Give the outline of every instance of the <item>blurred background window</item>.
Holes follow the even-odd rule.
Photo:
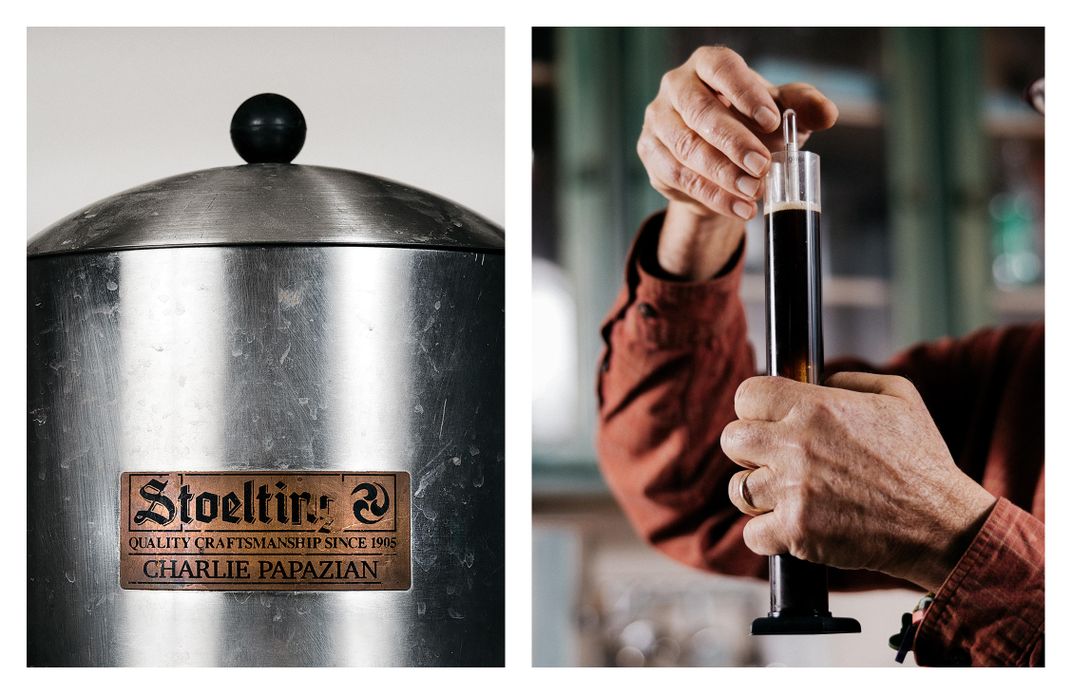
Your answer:
[[[664,207],[634,151],[645,107],[655,95],[661,74],[685,61],[698,45],[726,44],[772,82],[807,81],[831,97],[841,112],[836,128],[813,136],[806,147],[822,156],[824,313],[827,356],[851,355],[880,363],[912,343],[968,333],[981,326],[1043,319],[1044,123],[1023,99],[1023,91],[1044,73],[1044,31],[1040,28],[821,28],[733,29],[543,28],[533,32],[533,193],[534,399],[533,408],[534,576],[534,658],[538,665],[891,664],[892,652],[884,642],[919,596],[901,591],[833,596],[840,613],[860,617],[865,634],[818,639],[746,636],[750,619],[767,611],[766,583],[723,578],[679,566],[638,542],[599,477],[594,454],[596,365],[602,345],[598,328],[621,286],[628,247],[644,218]],[[746,268],[741,291],[760,370],[764,343],[761,222],[748,225]]]

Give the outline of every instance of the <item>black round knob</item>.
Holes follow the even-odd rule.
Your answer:
[[[306,134],[306,124],[303,114],[294,102],[279,94],[264,93],[249,98],[238,107],[231,121],[230,132],[232,142],[239,155],[248,163],[290,163],[302,149]]]

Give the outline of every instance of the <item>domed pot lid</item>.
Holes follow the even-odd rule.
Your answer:
[[[504,230],[473,211],[431,193],[372,175],[329,167],[290,164],[305,142],[306,120],[293,102],[277,94],[261,94],[250,98],[237,109],[231,124],[231,141],[247,165],[212,168],[161,179],[100,200],[55,223],[32,238],[27,246],[29,256],[166,247],[257,245],[269,244],[382,246],[501,252],[504,247]]]

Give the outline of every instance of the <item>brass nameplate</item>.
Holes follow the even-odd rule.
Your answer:
[[[126,589],[213,590],[403,590],[411,587],[410,476],[404,472],[243,471],[239,472],[129,472],[121,475],[120,558],[120,585]]]

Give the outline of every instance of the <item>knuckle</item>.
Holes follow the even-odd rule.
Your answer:
[[[724,452],[725,451],[733,449],[736,443],[735,439],[736,435],[737,423],[740,421],[733,421],[725,426],[720,436],[720,444]]]
[[[836,401],[826,398],[813,398],[810,399],[812,418],[824,422],[837,418],[838,412]]]
[[[724,46],[712,45],[708,45],[704,46],[701,46],[694,50],[690,57],[690,60],[704,62],[714,59],[724,50]]]
[[[729,160],[721,157],[710,167],[715,179],[728,185],[735,185],[736,173],[736,166]]]
[[[763,447],[764,441],[763,433],[761,428],[755,424],[747,425],[743,424],[735,434],[739,444],[753,450],[759,449]]]
[[[892,375],[886,378],[890,381],[888,388],[893,392],[899,396],[906,399],[914,399],[918,396],[918,392],[913,383],[903,376],[897,375]]]
[[[674,137],[674,148],[675,152],[682,161],[688,161],[693,160],[701,149],[703,141],[695,132],[690,129],[683,129]]]
[[[658,118],[658,109],[653,102],[645,106],[644,117],[644,121],[645,125],[650,125]]]
[[[659,87],[659,92],[660,98],[665,98],[672,101],[672,95],[680,90],[683,80],[682,78],[688,76],[689,68],[683,65],[664,73],[660,80]],[[656,101],[661,100],[657,97]]]
[[[703,56],[712,61],[716,62],[720,65],[735,65],[744,63],[743,59],[740,55],[730,48],[724,45],[715,45],[702,48],[704,52]]]
[[[721,125],[712,129],[711,136],[714,144],[717,149],[732,158],[740,159],[743,151],[743,148],[735,132],[731,128]]]
[[[727,49],[724,53],[719,54],[717,58],[713,63],[711,68],[712,74],[716,79],[723,82],[732,78],[735,71],[739,66],[739,57],[733,52]],[[727,83],[728,86],[733,83]],[[733,88],[737,88],[734,84]]]
[[[742,66],[746,64],[742,56],[727,46],[721,45],[716,47],[720,56],[727,62],[733,65]]]
[[[790,410],[801,401],[800,395],[796,390],[800,383],[785,377],[777,377],[765,377],[770,380],[768,400],[772,402],[785,403],[791,403]]]
[[[720,188],[716,188],[711,195],[710,207],[717,212],[724,215],[736,215],[732,211],[732,206],[735,198]]]
[[[829,400],[809,394],[800,398],[793,407],[793,410],[800,415],[803,420],[809,423],[818,424],[825,422],[834,414],[832,406]]]
[[[912,386],[911,382],[905,377],[898,375],[889,375],[884,377],[894,386],[898,388],[911,388]]]
[[[646,128],[638,139],[636,149],[639,156],[643,159],[647,157],[654,149],[655,142],[654,138]]]
[[[681,165],[671,164],[669,168],[668,182],[675,188],[683,192],[687,192],[690,185],[693,175]]]
[[[727,83],[726,96],[730,97],[732,102],[737,103],[752,101],[754,100],[754,90],[747,84],[736,80]]]
[[[749,446],[754,440],[753,428],[746,424],[742,423],[732,431],[733,443],[738,446]]]
[[[737,388],[735,393],[734,400],[735,404],[737,403],[746,402],[751,396],[751,394],[756,385],[756,380],[760,377],[751,377],[741,382]]]
[[[705,183],[700,175],[693,171],[682,167],[679,172],[678,179],[683,191],[691,196],[695,199],[706,198],[708,197]]]
[[[685,99],[682,105],[682,116],[685,122],[695,126],[707,120],[712,112],[718,104],[717,100],[708,95],[701,92],[695,92]]]
[[[674,76],[674,71],[672,70],[663,74],[660,79],[659,88],[660,93],[672,91]]]

